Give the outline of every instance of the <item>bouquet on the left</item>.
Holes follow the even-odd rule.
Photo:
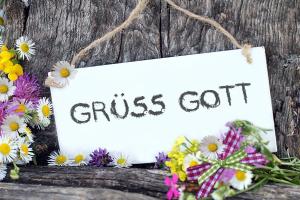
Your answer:
[[[9,174],[12,179],[16,179],[19,178],[19,169],[17,165],[29,163],[33,160],[34,156],[32,146],[34,139],[31,129],[43,129],[50,124],[50,118],[52,114],[52,106],[47,98],[40,98],[40,87],[36,78],[23,72],[21,61],[25,59],[29,60],[35,52],[35,47],[34,42],[26,37],[22,36],[16,41],[15,48],[9,48],[5,45],[1,43],[0,58],[0,181],[6,177],[8,164],[13,166]]]

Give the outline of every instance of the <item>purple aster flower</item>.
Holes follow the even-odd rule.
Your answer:
[[[3,121],[8,113],[6,107],[7,109],[7,107],[9,103],[6,101],[4,102],[0,102],[0,123],[1,125]]]
[[[165,162],[169,160],[168,156],[163,152],[159,152],[157,156],[156,157],[155,156],[156,160],[154,168],[159,169],[164,169],[168,167],[165,166]]]
[[[220,181],[225,182],[223,183],[228,183],[232,178],[235,174],[236,170],[227,168],[225,169],[224,170],[220,179]]]
[[[104,167],[109,165],[113,160],[111,156],[109,154],[106,149],[103,149],[99,148],[99,149],[92,152],[92,154],[90,154],[91,160],[89,162],[90,165],[100,167]]]
[[[36,78],[28,74],[24,74],[24,75],[19,77],[15,82],[16,89],[14,95],[14,96],[20,99],[25,99],[26,101],[30,101],[35,104],[38,103],[39,98],[40,94],[40,87]]]

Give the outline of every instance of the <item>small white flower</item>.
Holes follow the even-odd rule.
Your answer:
[[[73,161],[69,160],[68,156],[59,152],[55,152],[55,151],[51,153],[48,160],[48,165],[51,166],[69,166],[72,162]]]
[[[195,166],[201,164],[199,160],[196,156],[192,154],[187,154],[189,155],[185,156],[183,163],[183,170],[186,171],[187,169],[187,168]]]
[[[132,166],[132,162],[129,160],[128,156],[125,155],[120,153],[116,153],[118,154],[114,154],[113,159],[113,164],[115,167],[122,168],[127,168],[131,166]]]
[[[13,95],[16,88],[17,87],[13,86],[13,82],[8,80],[9,79],[4,78],[0,78],[0,101],[6,101],[10,98],[9,97]]]
[[[75,77],[76,73],[75,66],[68,63],[69,62],[64,61],[60,61],[54,65],[54,70],[51,74],[55,82],[61,85],[65,85],[69,83],[69,80]]]
[[[34,110],[34,106],[32,102],[24,99],[14,101],[10,106],[9,109],[13,109],[15,113],[19,115],[20,116],[24,117],[25,124],[26,123],[28,123],[32,118],[31,116],[27,114],[30,111]]]
[[[235,173],[235,174],[231,180],[230,181],[231,186],[239,190],[243,190],[248,188],[248,187],[252,182],[253,175],[251,171],[244,172],[242,171],[237,170]]]
[[[9,163],[13,161],[17,156],[17,147],[16,143],[12,139],[5,136],[1,136],[0,139],[0,163]]]
[[[49,120],[49,118],[52,114],[52,105],[49,100],[48,98],[42,98],[41,100],[40,98],[37,108],[38,115],[39,117],[39,121],[40,121],[42,125],[47,124]]]
[[[77,166],[87,165],[87,160],[85,156],[85,155],[80,153],[80,154],[75,155],[72,165]]]
[[[6,135],[12,138],[18,137],[19,133],[23,133],[25,131],[26,125],[24,121],[24,118],[22,118],[15,114],[13,114],[8,116],[4,119],[3,124],[1,127],[4,133],[4,135]]]
[[[7,166],[4,164],[0,164],[0,181],[1,181],[6,177],[7,171]]]
[[[32,148],[31,148],[29,143],[27,142],[25,138],[21,138],[20,140],[19,138],[19,150],[20,154],[19,156],[21,161],[23,161],[24,163],[28,163],[33,160],[32,159],[32,158],[34,155]]]
[[[203,138],[200,144],[200,150],[203,154],[205,156],[210,159],[216,159],[218,158],[218,154],[221,154],[223,151],[224,147],[222,143],[218,137],[214,136],[207,136]]]
[[[20,57],[23,59],[26,57],[27,60],[30,60],[31,56],[35,54],[35,44],[32,40],[25,36],[21,36],[16,42],[16,49]]]

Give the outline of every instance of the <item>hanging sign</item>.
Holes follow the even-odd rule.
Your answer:
[[[100,147],[105,148],[112,152],[121,152],[127,155],[136,163],[143,163],[154,162],[157,152],[169,150],[175,138],[179,136],[184,135],[190,138],[200,139],[207,135],[220,134],[226,122],[238,119],[248,120],[259,126],[275,130],[274,126],[268,75],[264,47],[251,48],[251,54],[254,62],[249,65],[241,54],[241,50],[235,50],[212,53],[158,59],[101,66],[77,69],[76,77],[64,88],[51,88],[52,99],[59,143],[62,152],[71,156],[81,152],[87,154]],[[269,142],[269,148],[276,152],[276,140],[274,130],[267,134],[261,136]]]

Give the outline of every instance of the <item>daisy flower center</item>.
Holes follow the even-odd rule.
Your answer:
[[[12,132],[13,131],[17,131],[19,128],[19,124],[16,122],[11,122],[9,125],[9,126]]]
[[[44,105],[42,108],[42,112],[45,117],[49,117],[50,113],[50,109],[48,105]]]
[[[30,48],[29,49],[29,45],[26,43],[22,43],[20,46],[20,48],[23,52],[28,53]]]
[[[64,164],[67,160],[66,156],[62,155],[58,155],[55,160],[56,164],[60,165]]]
[[[218,145],[214,143],[212,143],[207,146],[209,147],[207,147],[210,152],[216,152],[218,149]]]
[[[17,113],[25,113],[26,107],[24,104],[20,104],[16,110]]]
[[[84,156],[80,154],[80,155],[75,156],[74,161],[74,162],[78,164],[82,162],[84,160]]]
[[[4,26],[5,21],[3,17],[0,17],[0,25],[3,26]]]
[[[5,94],[8,92],[8,86],[6,85],[0,85],[0,93]]]
[[[194,160],[193,160],[189,163],[189,167],[193,167],[199,164],[198,163],[198,162]]]
[[[246,181],[244,180],[248,177],[246,177],[246,173],[242,171],[237,171],[235,175],[236,179],[241,182],[244,181]]]
[[[26,155],[28,155],[29,151],[29,149],[27,145],[26,144],[22,144],[20,149],[21,149],[22,152]]]
[[[8,144],[4,143],[2,144],[0,144],[0,153],[1,153],[6,156],[7,154],[8,156],[11,150],[10,146]]]
[[[70,76],[70,71],[66,68],[62,68],[60,71],[60,73],[61,77],[66,78]]]
[[[125,165],[126,163],[126,159],[124,158],[120,158],[117,160],[117,164],[120,165]]]

